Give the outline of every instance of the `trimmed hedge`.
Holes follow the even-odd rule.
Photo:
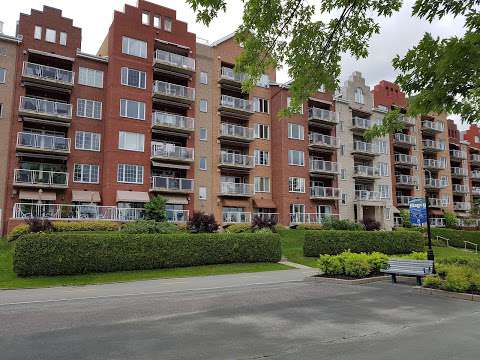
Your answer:
[[[119,223],[110,221],[93,221],[84,220],[80,221],[58,221],[52,222],[53,227],[55,232],[62,232],[85,231],[117,231],[119,228]]]
[[[480,245],[480,231],[470,231],[458,230],[443,228],[431,228],[432,235],[432,239],[435,240],[436,236],[441,236],[449,239],[449,245],[456,247],[464,247],[464,241],[472,242]]]
[[[305,233],[304,248],[304,256],[311,257],[317,257],[322,254],[336,255],[348,250],[355,253],[366,252],[366,253],[379,252],[386,254],[399,254],[410,253],[414,251],[423,251],[425,241],[423,235],[416,232],[393,232],[381,231],[373,232],[342,230],[326,230],[322,231],[310,231]]]
[[[13,260],[14,272],[21,276],[44,275],[65,275],[95,272],[107,272],[167,268],[232,263],[277,262],[281,259],[281,246],[279,234],[213,234],[209,233],[195,234],[128,234],[117,232],[100,233],[43,233],[29,234],[22,237],[16,243]]]

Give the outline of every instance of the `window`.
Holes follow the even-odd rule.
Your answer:
[[[270,127],[269,125],[261,124],[255,124],[254,131],[255,138],[262,139],[267,139],[267,141],[270,137]]]
[[[291,103],[291,99],[292,101],[291,97],[287,97],[287,107],[290,107]],[[302,114],[304,113],[303,104],[302,104],[300,108],[300,109],[299,113]]]
[[[80,117],[92,118],[94,119],[101,120],[102,116],[102,102],[98,101],[83,99],[77,99],[77,116]]]
[[[136,119],[141,120],[145,120],[145,103],[132,100],[122,99],[120,101],[120,116],[128,118]]]
[[[384,216],[386,220],[390,220],[391,218],[391,209],[389,208],[384,208]]]
[[[199,163],[199,169],[202,170],[207,170],[207,158],[205,157],[201,157]]]
[[[161,17],[157,15],[154,16],[153,26],[156,28],[160,28],[161,26]]]
[[[144,152],[144,143],[145,135],[140,133],[136,133],[120,131],[119,134],[119,149],[133,151]]]
[[[200,83],[205,85],[208,84],[208,73],[206,72],[200,72]]]
[[[147,42],[123,36],[122,41],[122,51],[124,54],[145,58],[147,58]]]
[[[341,201],[342,205],[346,205],[347,203],[348,198],[347,194],[343,193],[342,193],[341,197]]]
[[[79,75],[78,80],[79,84],[100,88],[103,88],[103,71],[96,70],[82,67],[80,67],[79,70]]]
[[[253,99],[253,110],[256,112],[269,113],[269,100],[261,98],[255,97]]]
[[[76,131],[75,136],[75,149],[81,150],[94,151],[100,151],[100,144],[101,134],[97,133],[81,131]]]
[[[380,198],[383,199],[390,199],[390,186],[388,185],[379,185],[378,187],[380,194]]]
[[[6,78],[7,70],[3,68],[0,68],[0,84],[4,84],[6,82]]]
[[[347,180],[347,173],[346,169],[341,169],[341,180]]]
[[[289,139],[304,140],[304,127],[301,125],[293,123],[288,123],[288,137]]]
[[[201,99],[200,102],[200,112],[204,112],[205,114],[208,110],[208,104],[207,100],[203,99]]]
[[[147,12],[143,12],[142,15],[142,24],[146,25],[150,25],[150,14]]]
[[[345,155],[345,145],[341,145],[340,148],[340,155],[343,156]]]
[[[480,137],[479,136],[475,136],[474,141],[476,143],[480,143]]]
[[[118,164],[117,178],[117,182],[122,183],[143,184],[144,167],[139,165],[122,164]]]
[[[7,49],[3,47],[0,47],[0,56],[7,56]]]
[[[288,161],[289,165],[302,166],[304,166],[304,152],[302,151],[293,150],[289,150],[288,155]]]
[[[42,38],[42,27],[40,26],[35,26],[34,33],[34,39],[39,40],[43,39]]]
[[[380,173],[380,176],[389,176],[389,172],[388,165],[387,163],[379,163],[378,165]]]
[[[254,151],[254,155],[255,165],[269,166],[269,152],[267,151],[255,149]]]
[[[170,32],[172,31],[172,18],[168,17],[165,17],[164,22],[164,30]]]
[[[72,181],[82,183],[99,183],[99,165],[85,164],[74,164],[74,177]]]
[[[304,178],[294,177],[289,177],[289,192],[305,193],[305,180]]]
[[[199,140],[202,141],[207,141],[207,129],[202,127],[201,129],[200,127],[199,136]]]
[[[379,148],[379,152],[383,154],[388,154],[388,145],[386,141],[378,141],[377,143]]]
[[[3,105],[4,104],[0,103],[0,118],[3,118]]]
[[[205,187],[199,187],[199,199],[202,200],[206,200],[207,198],[207,188]]]
[[[269,177],[263,177],[255,176],[254,179],[254,189],[255,193],[260,192],[270,192],[270,181]]]
[[[354,94],[355,102],[360,104],[364,104],[364,94],[362,88],[356,88]]]
[[[60,32],[60,36],[59,41],[60,45],[65,46],[67,45],[67,33],[65,32]]]
[[[140,71],[134,69],[130,69],[126,67],[122,67],[121,70],[121,84],[124,85],[138,88],[145,89],[146,87],[146,72]]]
[[[45,34],[45,41],[52,43],[55,43],[56,41],[56,31],[52,29],[47,28]]]
[[[264,74],[262,74],[256,85],[260,87],[267,88],[269,88],[270,84],[270,80],[268,75]]]

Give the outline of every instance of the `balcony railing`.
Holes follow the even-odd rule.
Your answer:
[[[20,104],[19,111],[33,115],[39,115],[59,118],[63,118],[69,120],[72,118],[72,108],[71,104],[42,99],[38,98],[21,96],[20,99]]]
[[[469,192],[469,189],[467,185],[457,184],[452,184],[452,191],[455,193],[460,193],[465,194]]]
[[[335,112],[324,109],[314,107],[310,107],[308,110],[309,120],[317,120],[325,122],[334,124],[338,122]]]
[[[175,114],[164,112],[157,112],[152,113],[152,127],[164,127],[181,130],[188,131],[194,131],[195,127],[195,122],[193,118],[183,116]]]
[[[322,224],[327,220],[331,218],[338,218],[338,214],[322,213],[291,213],[290,216],[290,225],[309,224]]]
[[[189,210],[168,210],[167,208],[166,213],[166,218],[168,222],[175,223],[186,223],[189,219]]]
[[[378,155],[381,154],[379,145],[377,144],[359,141],[354,141],[354,151],[356,152],[374,155]]]
[[[328,187],[318,186],[312,186],[310,189],[310,197],[316,199],[339,199],[341,193],[339,188]]]
[[[274,213],[256,212],[258,213],[253,213],[253,218],[255,218],[257,217],[263,220],[268,221],[272,221],[276,223],[278,223],[279,219],[279,213]]]
[[[180,85],[157,80],[153,84],[153,91],[154,95],[158,95],[171,98],[174,98],[181,101],[191,102],[195,101],[195,89],[193,88],[187,87]]]
[[[220,101],[220,106],[226,108],[240,111],[245,112],[252,112],[252,106],[251,101],[240,98],[230,96],[226,95],[222,95]]]
[[[63,85],[74,86],[74,73],[71,71],[44,65],[27,62],[23,62],[22,76],[26,77],[58,83]]]
[[[380,192],[364,190],[356,190],[355,193],[355,200],[358,201],[379,201],[384,200],[382,197]]]
[[[403,115],[404,116],[400,116],[399,121],[408,126],[414,126],[416,124],[416,120],[415,118]]]
[[[53,220],[96,220],[127,221],[143,219],[144,209],[140,208],[119,208],[111,206],[83,205],[49,204],[15,203],[13,209],[13,218],[18,219],[39,218]]]
[[[254,168],[255,165],[253,156],[232,153],[224,151],[221,151],[219,159],[219,164],[222,166],[227,166],[243,168],[248,168],[246,169]]]
[[[433,227],[445,227],[445,219],[443,218],[430,218],[430,226]]]
[[[154,62],[158,64],[162,64],[182,69],[191,72],[195,72],[195,60],[191,58],[177,54],[168,52],[163,50],[156,50],[154,54]]]
[[[418,165],[418,158],[415,156],[403,154],[395,154],[395,163],[405,165],[415,166]]]
[[[380,175],[380,169],[377,167],[361,165],[355,165],[354,168],[354,176],[369,177],[379,177]]]
[[[250,224],[251,222],[251,213],[249,212],[225,212],[225,210],[222,214],[222,220],[223,224],[234,224],[241,223]]]
[[[471,219],[465,218],[458,218],[457,221],[457,226],[463,228],[470,228],[479,227],[480,225],[480,219],[475,219],[469,218]]]
[[[163,158],[171,160],[186,161],[190,162],[194,160],[194,149],[185,147],[177,146],[173,144],[161,143],[153,143],[151,146],[152,158]]]
[[[472,171],[470,176],[471,176],[472,179],[480,179],[480,172],[479,170],[476,170]]]
[[[430,207],[435,208],[447,207],[448,205],[448,199],[430,198],[429,196],[429,203]]]
[[[337,138],[335,137],[330,136],[318,133],[310,133],[309,136],[309,143],[311,146],[328,147],[334,148],[338,146],[337,143]]]
[[[14,169],[14,184],[19,185],[37,187],[59,187],[63,188],[68,186],[68,180],[69,174],[65,172],[44,171],[40,170]]]
[[[472,187],[472,195],[478,196],[479,194],[480,196],[480,187]]]
[[[375,122],[369,119],[367,119],[359,117],[353,117],[353,128],[367,130],[365,129],[370,129],[375,123]]]
[[[17,148],[23,148],[28,149],[46,151],[51,152],[55,152],[70,153],[70,140],[71,139],[57,136],[46,135],[26,132],[18,132],[17,135]]]
[[[151,189],[155,191],[184,192],[188,193],[193,192],[194,180],[185,178],[178,178],[159,176],[151,176]]]
[[[414,198],[413,196],[397,196],[397,205],[400,206],[409,206],[409,204],[410,200]]]
[[[480,154],[472,154],[471,157],[471,161],[474,163],[480,163]]]
[[[440,121],[431,121],[425,120],[423,121],[422,122],[422,129],[427,130],[429,130],[437,132],[443,132],[444,130],[444,123]]]
[[[425,178],[425,183],[424,181],[425,188],[430,188],[439,189],[444,188],[448,186],[448,181],[439,179],[431,178]]]
[[[459,159],[462,160],[466,160],[467,158],[467,153],[464,151],[456,150],[452,149],[451,151],[450,149],[450,154],[451,158]]]
[[[468,170],[464,168],[460,167],[451,167],[451,170],[452,176],[457,176],[464,177],[468,176]],[[480,176],[480,171],[479,174]],[[473,175],[472,176],[473,178]]]
[[[401,133],[397,133],[393,135],[396,143],[410,145],[416,145],[416,137],[408,135]]]
[[[456,211],[470,211],[471,209],[471,203],[469,202],[454,202],[453,205],[453,209]]]
[[[432,159],[424,159],[424,168],[435,169],[441,170],[446,168],[446,162],[444,161]]]
[[[428,139],[426,139],[422,141],[422,142],[424,150],[439,151],[443,151],[446,149],[445,142],[441,141],[435,141]]]
[[[241,83],[247,80],[248,78],[247,74],[241,73],[237,73],[231,68],[225,67],[221,67],[221,71],[220,78],[221,79],[227,80],[233,82]]]
[[[248,141],[254,141],[254,129],[233,124],[229,123],[221,123],[220,130],[220,136],[225,137]]]
[[[310,167],[310,172],[333,173],[331,174],[338,173],[338,167],[336,162],[327,161],[318,159],[310,159],[309,163]]]
[[[221,182],[220,185],[220,194],[222,195],[239,196],[252,196],[253,194],[253,188],[252,184],[241,183],[227,182]]]
[[[401,174],[396,176],[396,184],[399,185],[414,186],[418,185],[418,177],[409,175],[405,175]]]

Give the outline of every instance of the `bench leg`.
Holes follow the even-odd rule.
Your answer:
[[[391,274],[391,279],[392,283],[396,283],[397,282],[396,275],[397,274]]]
[[[421,276],[417,276],[416,279],[417,286],[422,286],[422,278]]]

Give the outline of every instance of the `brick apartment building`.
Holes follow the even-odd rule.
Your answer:
[[[56,219],[106,219],[123,221],[141,218],[144,204],[156,193],[166,197],[168,220],[183,223],[194,210],[213,213],[220,224],[249,223],[254,215],[278,217],[281,224],[321,223],[325,217],[334,216],[355,221],[376,220],[387,230],[400,223],[398,211],[408,205],[409,197],[430,194],[433,213],[432,225],[444,226],[443,210],[451,210],[467,220],[472,201],[480,195],[480,129],[473,127],[463,135],[446,116],[403,117],[406,127],[401,133],[369,142],[363,138],[364,131],[382,120],[385,113],[392,108],[407,109],[407,100],[397,85],[383,80],[371,90],[360,73],[354,72],[337,94],[319,91],[304,104],[302,114],[280,119],[277,113],[289,104],[289,86],[276,83],[275,71],[269,71],[248,94],[241,91],[244,75],[233,72],[235,60],[242,50],[231,35],[210,44],[199,43],[173,10],[141,0],[137,6],[126,5],[123,12],[116,11],[107,35],[96,56],[81,51],[81,31],[57,9],[48,7],[20,15],[15,38],[0,34],[0,172],[0,204],[5,231],[30,215]]]

